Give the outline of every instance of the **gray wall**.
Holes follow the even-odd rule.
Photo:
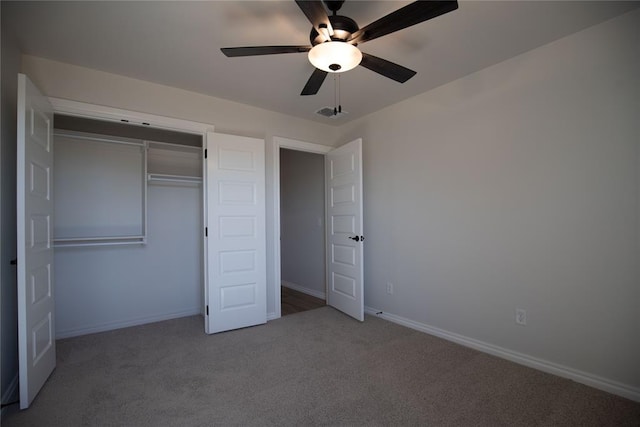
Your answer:
[[[6,24],[2,21],[1,50],[1,97],[0,174],[0,307],[1,314],[0,327],[0,394],[5,400],[13,397],[6,394],[11,383],[18,374],[17,337],[17,308],[16,271],[15,267],[10,265],[10,261],[16,257],[16,146],[17,75],[20,67],[20,52],[9,34],[5,33]]]
[[[640,11],[636,11],[531,51],[381,111],[343,128],[346,140],[363,136],[365,259],[365,305],[419,323],[630,386],[640,393],[640,142]],[[527,309],[528,325],[523,327],[514,322],[514,309]],[[394,295],[386,295],[386,281],[395,283]]]
[[[149,184],[147,204],[148,233],[146,245],[75,248],[56,248],[55,255],[56,336],[60,338],[200,313],[202,309],[203,270],[202,263],[202,190],[200,186],[187,187]]]
[[[281,269],[281,277],[283,281],[293,284],[293,288],[318,296],[325,293],[324,198],[324,155],[285,149],[280,149],[280,158]]]

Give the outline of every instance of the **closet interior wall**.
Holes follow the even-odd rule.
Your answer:
[[[53,122],[58,136],[54,136],[54,198],[63,197],[65,205],[57,207],[54,213],[54,236],[55,250],[54,267],[56,311],[56,338],[62,338],[203,313],[203,242],[202,135],[192,135],[138,126],[56,115]],[[138,144],[143,155],[137,179],[133,173],[130,184],[123,184],[121,167],[115,162],[110,169],[99,163],[96,155],[69,159],[67,155],[56,150],[56,141],[65,135],[79,135],[78,144],[92,145],[91,137],[107,141],[114,140],[114,148],[124,141],[134,146]],[[141,211],[141,234],[133,239],[122,235],[105,233],[76,239],[56,240],[57,225],[63,224],[75,209],[101,219],[100,230],[117,230],[116,224],[109,224],[109,217],[115,222],[123,210]],[[86,175],[84,193],[71,191],[68,183],[78,177],[69,176],[69,171],[56,169],[57,162],[84,162],[82,169]],[[141,188],[139,205],[131,210],[131,200],[124,200],[124,195],[132,193],[128,187]],[[98,177],[114,177],[110,188],[107,180]],[[96,167],[92,170],[92,161],[96,161]]]

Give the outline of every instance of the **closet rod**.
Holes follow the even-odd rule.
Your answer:
[[[145,245],[147,241],[143,240],[138,241],[124,241],[120,242],[116,241],[94,242],[76,242],[66,243],[62,244],[54,242],[54,248],[65,248],[97,246],[111,246],[134,245]]]
[[[156,174],[148,174],[148,182],[168,182],[198,184],[202,182],[202,178],[200,177],[182,176],[178,175]]]
[[[89,134],[80,132],[68,131],[63,131],[54,129],[54,136],[59,136],[71,138],[76,139],[80,139],[98,142],[114,143],[118,144],[135,146],[144,147],[145,145],[144,141],[140,140],[135,140],[131,139],[127,140],[121,139],[100,137],[93,134]]]
[[[53,241],[54,247],[66,247],[89,246],[127,245],[136,244],[146,244],[146,235],[133,235],[131,236],[117,236],[95,237],[62,238],[54,238]]]
[[[130,235],[126,236],[104,236],[82,237],[56,238],[53,239],[54,243],[74,242],[93,241],[99,241],[120,240],[124,241],[129,240],[139,239],[143,239],[147,236],[143,235]]]

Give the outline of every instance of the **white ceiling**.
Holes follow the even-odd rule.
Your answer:
[[[380,109],[639,7],[639,2],[586,1],[460,1],[459,9],[429,21],[360,45],[363,51],[400,64],[417,71],[417,75],[403,85],[360,67],[341,75],[341,105],[349,114],[337,119],[328,119],[314,113],[322,107],[334,105],[332,75],[328,77],[317,95],[303,97],[299,95],[313,70],[304,53],[227,59],[220,51],[221,47],[267,45],[308,45],[311,25],[293,1],[143,1],[9,2],[2,0],[2,22],[15,32],[19,48],[24,53],[185,89],[325,123],[338,125]],[[339,13],[356,20],[361,27],[410,2],[403,1],[367,1],[347,0]]]

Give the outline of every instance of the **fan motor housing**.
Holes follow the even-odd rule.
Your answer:
[[[330,38],[334,41],[341,41],[345,42],[350,38],[352,34],[359,30],[357,23],[352,19],[348,17],[339,15],[333,15],[328,17],[334,32],[334,35]],[[313,46],[325,42],[324,36],[319,34],[315,28],[311,28],[310,41]]]
[[[346,0],[323,0],[323,2],[327,7],[330,10],[335,14],[342,6],[345,1]]]

